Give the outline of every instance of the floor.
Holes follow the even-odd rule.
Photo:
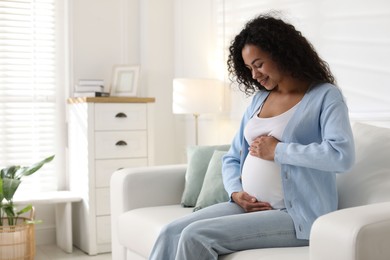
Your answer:
[[[36,253],[35,260],[70,260],[68,259],[77,260],[111,260],[111,254],[100,254],[96,256],[90,256],[80,250],[76,248],[74,248],[73,253],[70,254],[66,253],[55,245],[51,245],[40,245],[36,247]]]

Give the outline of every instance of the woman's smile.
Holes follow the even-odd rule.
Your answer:
[[[266,78],[258,79],[257,80],[262,86],[266,86],[265,85],[267,82],[269,77],[264,77]]]
[[[242,55],[245,65],[250,71],[254,80],[255,80],[262,86],[268,90],[274,89],[282,79],[283,76],[276,63],[271,59],[267,53],[263,51],[258,47],[254,45],[249,44],[244,46],[242,50]]]

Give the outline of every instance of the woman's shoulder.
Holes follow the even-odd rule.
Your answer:
[[[320,95],[326,97],[330,97],[337,98],[335,97],[343,98],[342,92],[340,88],[337,86],[333,84],[329,83],[317,83],[312,86],[311,87],[309,93],[311,93],[313,95]]]
[[[329,90],[336,90],[340,88],[335,85],[327,82],[316,82],[318,83],[313,83],[310,87],[311,90],[322,90],[320,91]]]

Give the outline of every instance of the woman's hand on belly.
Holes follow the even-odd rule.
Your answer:
[[[247,212],[253,212],[258,211],[271,210],[273,209],[269,203],[267,202],[258,201],[256,198],[248,194],[247,192],[242,191],[240,192],[234,192],[232,193],[232,197],[233,201],[241,207]]]
[[[249,148],[249,151],[250,155],[258,157],[262,159],[267,160],[273,161],[275,152],[276,146],[280,141],[274,137],[272,136],[260,136],[255,139],[254,139]]]

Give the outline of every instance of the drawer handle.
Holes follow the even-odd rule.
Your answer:
[[[115,117],[118,118],[127,118],[127,115],[125,113],[121,112],[117,113]]]
[[[121,140],[115,143],[117,144],[114,145],[121,146],[126,146],[127,144],[125,141]]]

